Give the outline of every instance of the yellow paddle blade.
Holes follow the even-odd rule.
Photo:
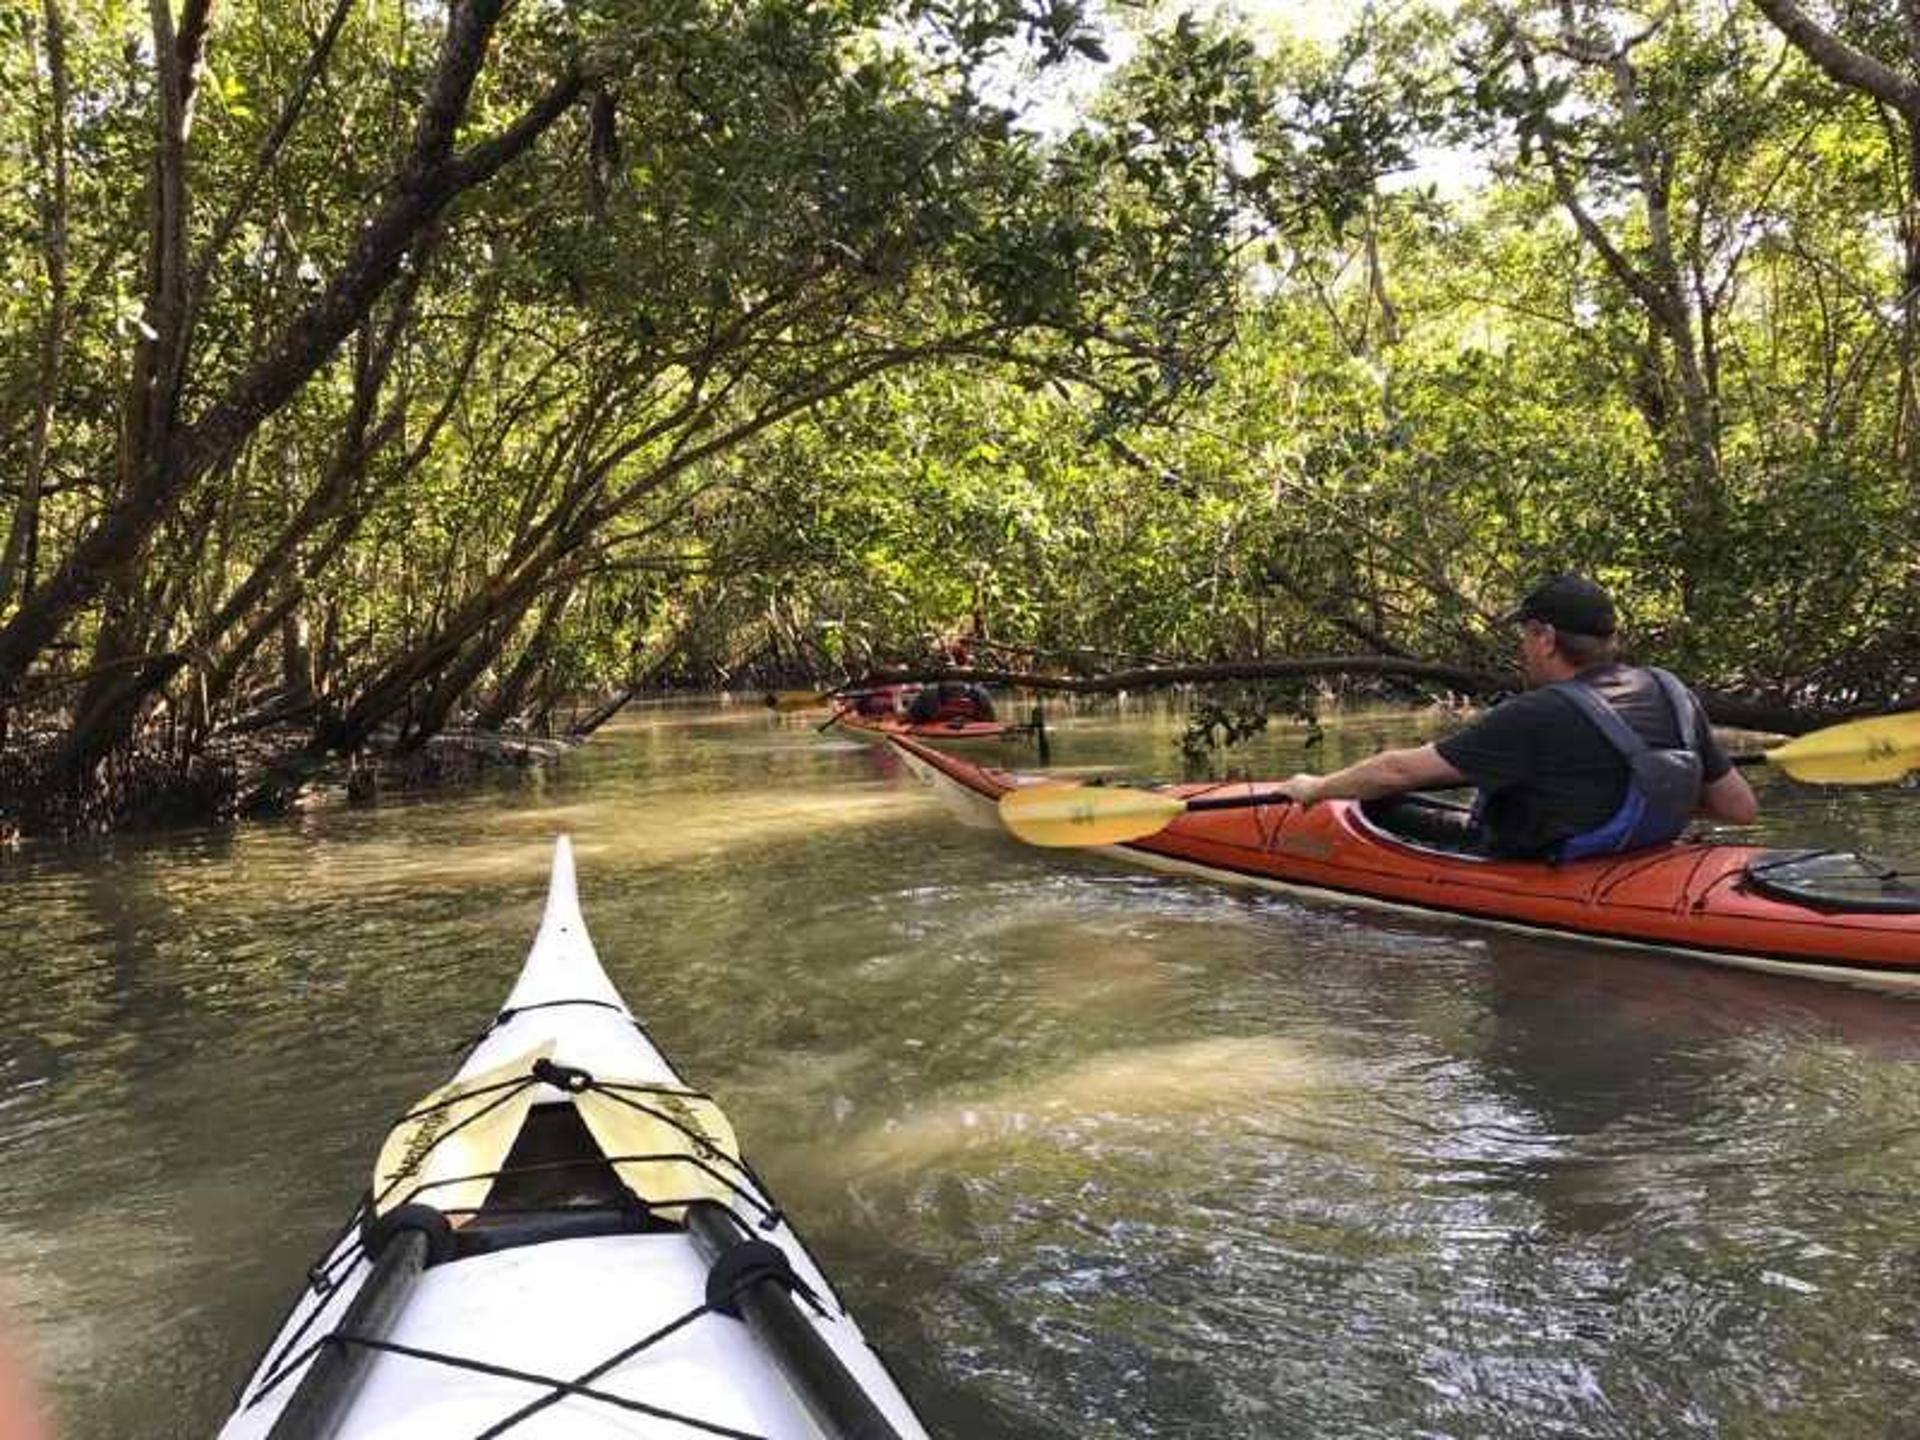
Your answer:
[[[1184,800],[1139,788],[1047,784],[1016,789],[1002,796],[998,803],[1002,822],[1011,833],[1028,844],[1051,847],[1093,846],[1115,844],[1149,835],[1163,828],[1187,809]]]
[[[687,1202],[707,1198],[737,1209],[744,1170],[732,1126],[714,1101],[695,1093],[635,1082],[601,1082],[609,1087],[577,1094],[574,1105],[604,1155],[658,1157],[644,1160],[614,1160],[614,1170],[628,1190],[664,1219],[678,1221]]]
[[[768,708],[785,711],[816,708],[831,701],[834,697],[830,692],[804,691],[778,691],[767,693],[763,699]]]
[[[390,1131],[376,1163],[373,1188],[376,1214],[384,1214],[413,1199],[443,1211],[469,1211],[480,1207],[493,1183],[492,1172],[500,1170],[541,1087],[530,1074],[534,1061],[551,1056],[553,1043],[547,1042],[492,1070],[444,1085],[427,1096]]]
[[[1796,779],[1813,783],[1869,783],[1894,781],[1920,766],[1920,711],[1852,721],[1804,735],[1766,752],[1766,759]]]

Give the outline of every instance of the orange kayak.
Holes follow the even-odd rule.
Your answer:
[[[1565,863],[1492,859],[1431,846],[1392,832],[1376,805],[1331,800],[1306,810],[1283,802],[1186,812],[1152,835],[1099,849],[1105,855],[1161,870],[1398,911],[1459,918],[1510,929],[1650,950],[1711,963],[1891,989],[1920,990],[1920,890],[1910,877],[1853,852],[1781,849],[1689,839],[1626,854]],[[981,765],[899,735],[891,741],[917,775],[990,813],[1001,795],[1019,787],[1055,781]],[[1258,794],[1259,784],[1165,786],[1166,794],[1217,801]]]

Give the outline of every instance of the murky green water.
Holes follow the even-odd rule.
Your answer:
[[[1920,1374],[1920,1005],[1904,1000],[1149,878],[953,827],[933,797],[863,746],[815,737],[810,720],[745,709],[645,712],[549,774],[454,798],[318,813],[294,824],[19,854],[0,868],[0,1316],[28,1339],[68,1440],[210,1434],[311,1255],[362,1185],[385,1120],[438,1081],[505,992],[536,922],[551,834],[576,836],[584,906],[610,973],[689,1077],[713,1090],[938,1433],[956,1437],[1890,1434],[1910,1425]],[[1767,792],[1774,837],[1920,853],[1920,796],[1775,787]],[[1062,725],[1055,760],[1172,770],[1168,721],[1107,713]],[[1354,755],[1410,728],[1406,719],[1342,726],[1330,749]],[[1293,767],[1293,738],[1277,734],[1248,757],[1263,772]]]

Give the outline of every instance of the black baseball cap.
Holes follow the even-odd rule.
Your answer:
[[[1574,574],[1560,574],[1546,578],[1529,590],[1516,609],[1502,618],[1504,623],[1522,623],[1532,619],[1572,633],[1604,638],[1612,636],[1617,628],[1616,612],[1609,593],[1593,580]]]

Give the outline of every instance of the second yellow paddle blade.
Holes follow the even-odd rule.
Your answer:
[[[1867,783],[1895,781],[1920,766],[1920,711],[1848,722],[1805,735],[1766,752],[1766,759],[1796,779],[1812,783]]]
[[[553,1054],[550,1040],[488,1072],[448,1083],[430,1094],[392,1129],[384,1143],[376,1165],[373,1192],[379,1214],[416,1199],[445,1212],[474,1210],[482,1205],[531,1108],[538,1088],[532,1081],[532,1063]]]
[[[767,693],[763,700],[768,708],[783,711],[816,708],[828,703],[833,698],[831,694],[814,691],[778,691]]]
[[[734,1206],[745,1173],[732,1125],[716,1104],[703,1095],[656,1086],[628,1086],[612,1092],[592,1091],[576,1097],[575,1106],[605,1156],[651,1156],[647,1159],[613,1160],[616,1172],[629,1191],[665,1220],[679,1220],[686,1202],[703,1198]]]
[[[1121,843],[1156,832],[1184,812],[1186,803],[1174,797],[1136,788],[1048,784],[1017,789],[1002,796],[998,803],[1002,822],[1015,836],[1029,844],[1054,847],[1093,846]]]

